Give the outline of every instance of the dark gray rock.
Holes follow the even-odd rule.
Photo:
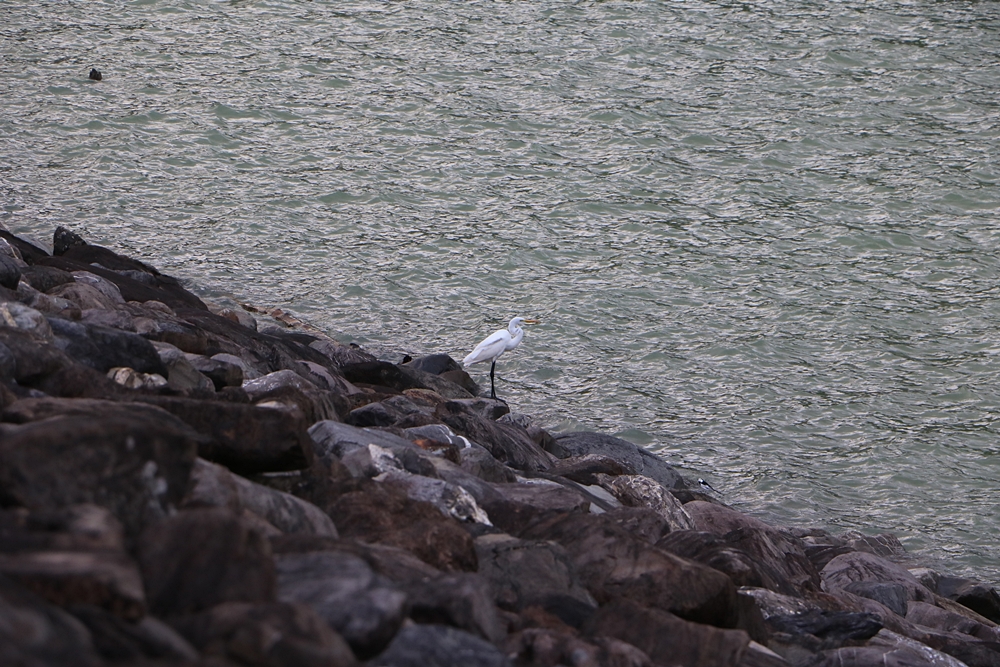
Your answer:
[[[942,576],[937,583],[937,591],[939,595],[959,603],[996,623],[1000,623],[1000,597],[995,588],[981,582],[964,578],[948,576]]]
[[[886,583],[867,581],[857,581],[844,586],[844,590],[866,598],[874,600],[884,605],[901,617],[907,617],[907,603],[908,595],[906,587],[898,583]]]
[[[197,662],[200,657],[198,651],[185,639],[169,626],[153,617],[147,616],[135,622],[126,621],[96,606],[79,604],[70,606],[68,610],[90,630],[96,650],[108,661],[120,663],[126,662],[134,664],[157,659],[173,662]]]
[[[486,579],[478,573],[454,573],[440,576],[433,579],[411,583],[407,588],[410,601],[410,617],[418,623],[449,625],[477,635],[495,644],[500,643],[506,634],[506,625],[501,619],[493,600],[492,592]]]
[[[182,422],[166,412],[145,404],[119,403],[81,399],[23,399],[4,410],[3,419],[31,422],[18,426],[6,426],[0,441],[0,482],[4,505],[18,505],[32,509],[56,509],[83,503],[92,503],[109,509],[124,526],[127,535],[134,536],[149,522],[166,515],[179,505],[188,487],[190,472],[195,460],[198,436]]]
[[[461,365],[446,354],[440,353],[415,358],[403,365],[407,367],[419,370],[430,374],[439,375],[445,372],[457,370],[461,369]]]
[[[46,293],[53,288],[59,285],[76,281],[71,273],[53,267],[39,266],[30,266],[21,270],[22,279],[39,292]]]
[[[393,640],[387,650],[369,662],[372,667],[466,667],[474,665],[478,667],[512,667],[507,657],[492,644],[469,633],[450,627],[435,625],[413,625],[402,629]]]
[[[881,630],[883,626],[879,619],[872,614],[864,613],[820,611],[811,611],[794,615],[779,615],[767,617],[766,622],[772,631],[794,636],[801,635],[810,635],[823,641],[822,649],[842,646],[848,640],[864,640],[872,637]]]
[[[278,580],[278,596],[281,601],[300,603],[311,607],[333,628],[343,636],[357,654],[363,658],[372,656],[383,650],[400,627],[405,616],[407,596],[401,589],[385,578],[374,573],[364,560],[351,554],[335,551],[317,551],[308,553],[282,554],[275,558]]]
[[[4,576],[0,575],[0,664],[15,666],[36,667],[67,665],[78,665],[82,667],[97,667],[104,664],[96,652],[90,632],[79,620],[45,601]]]
[[[102,373],[116,367],[128,367],[143,373],[156,373],[166,377],[167,369],[153,345],[146,339],[136,334],[107,327],[74,322],[56,317],[52,317],[48,320],[54,334],[56,346],[74,359]]]
[[[58,225],[54,232],[53,239],[53,255],[63,255],[69,250],[74,247],[87,245],[86,241],[79,235],[66,228]]]
[[[578,627],[596,609],[597,603],[576,575],[571,559],[563,547],[551,541],[521,540],[505,534],[493,534],[476,537],[476,547],[479,563],[479,573],[490,582],[496,602],[501,608],[516,612],[532,606],[539,606],[571,626]]]
[[[239,387],[243,385],[243,369],[238,365],[222,360],[199,355],[185,354],[185,358],[195,370],[211,380],[216,390],[221,390],[226,386]]]
[[[273,526],[284,533],[300,533],[319,536],[336,537],[337,532],[331,518],[316,506],[292,495],[251,481],[231,473],[228,469],[199,458],[192,471],[190,489],[184,500],[185,507],[209,506],[228,508],[237,513],[249,511],[264,519]]]
[[[465,437],[487,449],[499,461],[515,469],[537,471],[550,469],[553,458],[532,440],[523,428],[510,424],[503,424],[485,418],[469,409],[467,405],[457,401],[448,401],[435,409],[435,416],[455,433]]]
[[[962,614],[922,602],[912,602],[909,607],[905,619],[915,624],[946,632],[957,632],[974,637],[982,641],[995,643],[1000,649],[1000,629],[986,622],[979,621]]]
[[[934,603],[934,594],[925,587],[908,571],[902,567],[885,559],[866,552],[853,552],[838,556],[830,561],[821,572],[824,589],[828,591],[842,590],[854,582],[898,583],[905,589],[908,601],[921,601]]]
[[[11,257],[4,254],[0,254],[0,285],[9,289],[16,289],[21,279],[21,270],[16,261]]]
[[[555,435],[555,443],[561,453],[557,455],[561,458],[591,454],[602,455],[618,461],[623,465],[639,474],[655,479],[667,489],[684,488],[684,483],[680,474],[672,467],[654,454],[628,441],[599,433],[583,432],[575,432]]]

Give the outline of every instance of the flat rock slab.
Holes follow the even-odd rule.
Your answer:
[[[306,468],[312,463],[312,448],[304,418],[300,413],[223,401],[201,400],[177,397],[145,396],[141,400],[166,410],[186,423],[206,439],[199,444],[198,452],[201,457],[220,464],[239,474],[295,470]]]
[[[549,513],[587,512],[591,502],[581,494],[556,483],[539,480],[538,482],[524,482],[509,484],[491,484],[496,493],[485,499],[482,505],[493,523],[501,529],[516,534],[527,527],[532,520]]]
[[[577,457],[590,454],[604,456],[619,462],[622,466],[639,474],[654,479],[668,489],[684,488],[684,483],[680,474],[671,466],[654,454],[628,441],[603,434],[590,432],[573,432],[555,435],[555,443],[560,458]]]

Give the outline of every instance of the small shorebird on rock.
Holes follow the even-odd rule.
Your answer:
[[[491,361],[491,398],[496,399],[495,386],[495,369],[496,361],[504,352],[512,350],[518,346],[524,337],[524,331],[521,327],[522,324],[537,324],[538,320],[528,319],[521,317],[516,317],[511,320],[507,329],[498,330],[479,343],[470,354],[463,359],[463,366],[467,367],[471,365],[485,361]]]

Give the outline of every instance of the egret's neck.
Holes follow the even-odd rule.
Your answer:
[[[510,325],[508,330],[511,334],[511,340],[509,344],[507,349],[511,349],[519,344],[522,339],[524,335],[524,330],[516,325]]]

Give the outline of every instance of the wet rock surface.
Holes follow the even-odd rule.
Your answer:
[[[995,666],[1000,664],[1000,597],[990,584],[918,567],[895,537],[773,526],[739,512],[691,484],[660,457],[624,440],[600,433],[551,433],[500,401],[486,399],[450,355],[434,353],[398,364],[337,341],[275,309],[272,321],[256,321],[252,306],[206,304],[177,280],[62,228],[55,233],[55,256],[0,229],[0,665],[352,666],[472,665],[656,667]]]

